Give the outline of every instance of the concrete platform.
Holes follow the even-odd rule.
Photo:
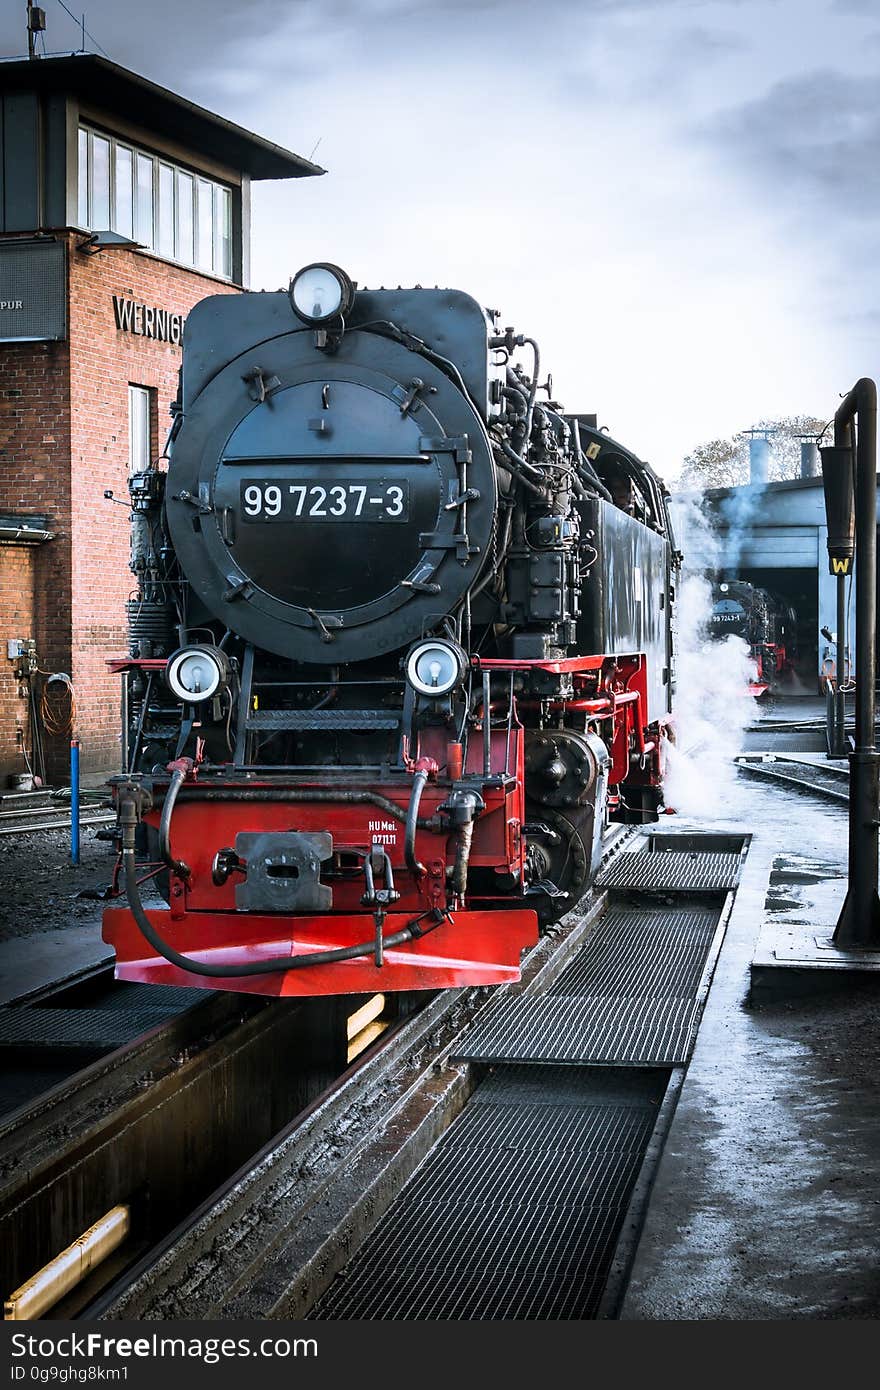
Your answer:
[[[71,975],[113,959],[113,953],[101,939],[100,907],[93,922],[24,936],[3,942],[0,948],[0,1006]]]
[[[656,1179],[621,1314],[625,1320],[877,1318],[880,1314],[880,1203],[876,1194],[880,1164],[880,1107],[877,1084],[880,1061],[880,975],[822,997],[796,997],[764,1004],[750,998],[750,969],[768,901],[778,929],[788,929],[795,951],[803,933],[827,937],[839,906],[846,851],[846,811],[743,779],[724,796],[726,815],[717,828],[752,832],[752,843],[689,1067]]]
[[[761,927],[750,970],[752,1003],[788,999],[799,995],[818,994],[850,989],[861,979],[875,975],[880,988],[880,950],[841,950],[832,941],[833,920],[818,931],[815,922],[806,921],[787,924],[768,918]]]

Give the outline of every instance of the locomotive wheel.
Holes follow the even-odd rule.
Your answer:
[[[531,803],[527,808],[528,848],[532,889],[539,889],[530,897],[543,925],[556,921],[573,908],[589,886],[590,850],[582,835],[591,833],[592,816],[571,818],[557,809]]]

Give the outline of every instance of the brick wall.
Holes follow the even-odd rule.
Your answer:
[[[239,291],[235,287],[132,250],[107,250],[89,257],[74,250],[79,234],[69,233],[69,339],[66,344],[0,344],[0,510],[46,512],[56,537],[30,554],[34,586],[31,631],[25,631],[27,613],[16,617],[16,632],[0,629],[0,663],[5,662],[5,636],[35,636],[44,668],[69,672],[75,684],[84,771],[117,768],[119,751],[119,678],[106,674],[105,656],[126,650],[125,602],[135,581],[128,568],[129,542],[127,511],[103,498],[105,488],[127,500],[129,383],[154,391],[153,447],[155,456],[167,436],[169,403],[176,394],[181,348],[116,329],[113,294],[182,315],[208,294]],[[5,706],[0,702],[0,774],[22,768]],[[68,755],[66,740],[47,740],[52,775],[63,781]],[[2,595],[15,582],[2,571]]]
[[[113,295],[184,315],[203,297],[220,292],[236,292],[233,287],[133,251],[119,250],[88,256],[71,252],[69,301],[72,419],[71,433],[72,585],[72,674],[77,694],[79,731],[84,769],[117,768],[119,753],[119,677],[106,674],[105,656],[127,650],[125,603],[135,586],[129,568],[128,512],[103,498],[104,489],[112,489],[116,497],[127,499],[129,383],[151,388],[154,394],[154,453],[163,447],[170,426],[169,405],[175,396],[182,349],[173,343],[157,341],[116,329]]]
[[[51,670],[69,670],[71,646],[70,579],[70,460],[69,343],[0,344],[0,511],[45,514],[55,538],[36,547],[4,543],[0,573],[0,684],[6,698],[15,686],[6,652],[7,637],[35,638],[42,667]],[[10,705],[4,698],[0,727],[0,784],[8,773],[24,769],[15,734],[15,712],[22,713],[26,703],[14,697]],[[68,755],[61,749],[58,763],[62,767]]]

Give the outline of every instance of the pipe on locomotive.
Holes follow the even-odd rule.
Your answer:
[[[434,759],[422,758],[416,765],[405,825],[404,848],[404,856],[407,867],[417,880],[423,877],[426,872],[425,866],[415,857],[415,841],[416,831],[419,820],[418,813],[424,787],[429,777],[438,771],[438,765]]]
[[[268,959],[264,961],[225,965],[201,962],[176,950],[156,931],[143,906],[139,890],[135,857],[135,834],[137,822],[137,810],[133,796],[123,796],[120,801],[119,816],[122,833],[122,852],[126,890],[129,905],[138,928],[155,951],[170,963],[187,972],[211,978],[233,978],[259,975],[334,963],[377,954],[377,937],[348,947]],[[436,929],[449,915],[440,908],[432,908],[414,918],[400,931],[379,938],[379,947],[383,950],[407,943]],[[424,928],[421,924],[427,918],[433,919]]]
[[[170,765],[172,775],[171,782],[162,807],[158,836],[160,858],[180,877],[188,879],[191,875],[191,869],[184,861],[175,859],[172,854],[170,843],[170,828],[172,815],[180,789],[186,778],[192,771],[194,765],[192,759],[182,758]]]
[[[193,766],[192,759],[181,759],[171,765],[172,777],[163,803],[159,828],[159,854],[164,863],[180,877],[190,878],[191,870],[187,864],[173,856],[170,843],[170,830],[172,815],[181,789]],[[405,818],[404,856],[407,867],[417,880],[425,875],[426,869],[417,859],[415,853],[415,837],[417,828],[435,828],[431,819],[420,818],[418,814],[423,790],[429,776],[437,771],[437,765],[433,760],[423,759],[424,767],[418,767],[415,774],[408,808]],[[321,801],[374,802],[399,819],[404,819],[399,805],[379,795],[366,792],[342,792],[338,793],[304,792],[298,794],[294,791],[281,794],[284,800]],[[264,799],[279,800],[277,793],[269,793]],[[224,790],[224,799],[228,799],[229,793]]]
[[[474,829],[474,820],[468,820],[459,825],[456,840],[455,856],[452,877],[452,889],[455,896],[459,899],[463,899],[467,889],[467,882],[469,865]]]
[[[506,441],[496,439],[505,457],[496,456],[497,464],[517,479],[524,488],[540,498],[542,502],[548,502],[548,491],[546,487],[535,483],[523,472],[526,467],[533,471],[532,467],[516,453]]]
[[[225,787],[195,786],[191,787],[184,784],[181,789],[184,793],[184,800],[211,800],[257,802],[315,802],[349,804],[374,804],[401,823],[405,823],[406,814],[398,804],[376,792],[346,789],[334,791],[314,790]],[[436,830],[440,825],[433,817],[418,817],[418,828]],[[186,794],[190,791],[196,793],[192,798]]]

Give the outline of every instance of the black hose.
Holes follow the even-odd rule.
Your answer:
[[[414,775],[409,805],[406,818],[404,848],[405,861],[408,869],[417,879],[425,876],[426,868],[416,859],[415,848],[415,840],[416,830],[419,823],[418,812],[423,790],[428,778],[428,770],[420,769]]]
[[[484,413],[469,392],[460,371],[454,362],[429,347],[427,343],[390,321],[374,321],[351,325],[349,331],[365,331],[397,341],[408,349],[434,363],[457,387],[479,415]]]
[[[498,441],[505,457],[496,456],[496,464],[511,474],[528,490],[539,497],[545,504],[548,498],[546,489],[532,481],[523,471],[523,460],[503,441]]]
[[[528,415],[528,397],[525,391],[517,385],[508,384],[503,390],[503,395],[512,402],[517,403],[521,407],[517,415],[517,422],[514,428],[514,434],[517,444],[527,448],[528,442],[526,436],[526,423]],[[508,381],[512,380],[512,373],[508,372]]]
[[[143,907],[139,892],[134,846],[123,848],[123,857],[126,891],[131,912],[140,931],[156,952],[172,964],[190,973],[213,978],[232,978],[282,972],[317,965],[333,963],[376,954],[376,937],[349,947],[233,965],[206,964],[173,949],[156,931]],[[434,929],[446,915],[441,913],[439,919],[426,928],[421,928],[419,924],[425,914],[414,919],[405,928],[381,939],[383,949],[403,944]]]
[[[162,806],[158,835],[160,857],[179,877],[188,878],[191,873],[189,866],[183,861],[176,860],[171,853],[170,840],[170,828],[172,815],[179,792],[187,774],[180,768],[176,768],[172,774],[171,781]]]
[[[506,456],[527,476],[537,483],[544,483],[544,475],[540,468],[530,462],[524,457],[516,452],[508,442],[502,439],[498,441]]]
[[[534,355],[533,374],[529,392],[526,425],[526,448],[531,438],[532,423],[538,385],[538,379],[540,371],[540,351],[537,342],[533,338],[523,337],[523,343],[531,347]]]

